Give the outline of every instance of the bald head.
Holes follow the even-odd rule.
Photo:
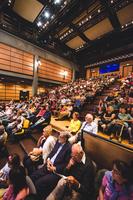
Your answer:
[[[81,162],[84,152],[80,144],[76,143],[77,144],[73,144],[72,146],[71,153],[72,151],[71,155],[74,161],[77,162]]]
[[[91,123],[93,120],[93,115],[89,114],[88,113],[85,117],[85,121],[89,123]]]

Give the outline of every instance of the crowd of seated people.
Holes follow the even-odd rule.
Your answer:
[[[22,101],[18,102],[11,100],[8,104],[4,103],[1,103],[0,108],[0,121],[4,126],[9,138],[12,142],[14,140],[14,136],[24,134],[29,127],[30,133],[34,129],[43,129],[43,127],[50,123],[51,118],[51,114],[56,114],[58,118],[56,119],[59,120],[63,119],[66,117],[70,118],[74,112],[80,112],[83,105],[86,100],[91,101],[96,95],[102,91],[104,87],[108,87],[108,85],[114,82],[117,76],[104,76],[106,77],[91,78],[88,80],[80,80],[63,85],[49,91],[49,92],[33,97],[29,100]]]
[[[130,144],[132,144],[133,142],[133,83],[133,79],[132,74],[124,79],[121,80],[121,83],[119,87],[114,89],[111,94],[107,96],[104,100],[100,100],[97,108],[95,112],[95,118],[100,130],[105,133],[105,134],[110,135],[110,139],[116,138],[121,143],[123,137],[129,138],[128,139]]]
[[[103,77],[103,76],[95,78],[90,78],[89,80],[85,80],[79,79],[78,81],[72,82],[56,88],[50,91],[49,94],[49,101],[51,108],[51,112],[57,116],[58,117],[57,120],[60,120],[66,117],[70,117],[72,112],[80,112],[83,106],[86,101],[91,102],[92,102],[97,95],[101,94],[101,93],[105,87],[106,88],[115,81],[118,76],[113,75],[111,76],[107,76]]]
[[[74,90],[72,87],[72,83],[66,85],[50,91],[47,95],[34,97],[28,101],[16,103],[12,100],[7,106],[2,105],[1,122],[4,129],[11,138],[16,132],[20,132],[23,127],[25,119],[30,121],[30,125],[29,130],[31,131],[35,128],[43,127],[43,132],[37,143],[37,147],[32,150],[29,154],[24,157],[23,162],[23,166],[20,164],[13,168],[9,166],[10,156],[8,157],[8,176],[9,181],[4,186],[4,191],[2,195],[4,200],[15,200],[26,199],[30,194],[30,185],[27,184],[25,168],[36,191],[38,200],[65,200],[70,199],[74,200],[101,199],[109,200],[122,199],[129,200],[133,198],[133,181],[132,176],[129,177],[126,172],[131,173],[131,168],[124,161],[115,161],[113,165],[113,172],[106,172],[99,190],[99,197],[95,197],[95,179],[96,171],[93,162],[85,153],[82,147],[82,137],[84,132],[88,132],[95,135],[98,131],[98,125],[105,131],[111,129],[112,123],[116,118],[118,110],[122,108],[126,93],[126,99],[131,106],[132,98],[131,89],[129,85],[131,81],[129,79],[124,81],[122,86],[115,91],[114,90],[115,95],[108,97],[104,102],[100,100],[96,116],[88,113],[85,118],[85,120],[81,125],[77,111],[80,111],[81,107],[86,97],[90,102],[93,100],[94,96],[114,81],[115,77],[106,77],[101,78],[94,79],[87,81],[81,80],[74,83]],[[69,127],[66,127],[66,131],[60,132],[59,135],[52,132],[51,126],[46,126],[50,123],[51,113],[57,112],[58,118],[61,120],[59,107],[69,106],[73,105],[72,119]],[[92,88],[93,93],[92,97],[89,93]],[[124,113],[120,110],[119,117]],[[81,104],[75,102],[80,99]],[[86,96],[86,87],[89,88]],[[130,105],[127,111],[132,110]],[[107,195],[105,190],[110,190],[109,192]],[[127,97],[128,93],[130,96],[128,101]],[[89,86],[84,87],[85,83],[89,85]],[[121,99],[120,103],[117,97]],[[18,183],[20,179],[22,184]],[[130,130],[130,125],[127,129]],[[117,134],[114,130],[114,135]],[[2,182],[1,187],[2,189],[3,187]],[[84,92],[81,95],[80,92]]]
[[[121,160],[117,160],[113,162],[113,167],[112,171],[106,171],[101,178],[100,184],[98,188],[99,192],[96,189],[95,185],[97,184],[96,178],[100,172],[97,169],[96,164],[90,159],[89,155],[85,153],[80,143],[75,142],[74,144],[70,144],[69,139],[72,136],[66,131],[60,132],[56,139],[54,144],[50,150],[49,147],[53,140],[49,141],[49,146],[46,142],[51,135],[51,126],[44,129],[45,135],[44,137],[44,132],[40,139],[39,137],[38,145],[42,144],[40,140],[47,138],[43,145],[44,147],[46,143],[45,150],[48,148],[48,153],[46,150],[46,159],[44,163],[40,166],[33,167],[32,170],[28,170],[27,159],[24,158],[23,163],[24,164],[20,163],[19,155],[9,155],[7,164],[0,171],[1,178],[0,191],[0,199],[9,200],[26,200],[33,193],[38,200],[85,200],[91,199],[92,200],[111,200],[123,200],[121,199],[129,200],[133,200],[133,181],[132,166]],[[29,164],[34,166],[34,163],[30,162]],[[34,193],[31,189],[31,185],[34,189]],[[43,151],[42,158],[45,153]],[[3,177],[5,178],[5,182],[3,181]],[[26,181],[30,179],[30,182]],[[26,171],[28,172],[26,175]],[[5,177],[4,172],[6,175]]]

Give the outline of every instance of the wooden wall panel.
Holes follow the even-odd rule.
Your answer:
[[[72,69],[59,65],[48,60],[46,60],[42,58],[39,60],[41,61],[41,65],[39,65],[38,74],[40,78],[43,78],[57,81],[64,82],[70,82],[72,79]],[[68,74],[67,75],[65,78],[64,80],[64,76],[60,73],[64,73],[62,72],[67,71]]]
[[[89,79],[91,76],[91,71],[89,67],[86,71],[86,79]]]
[[[20,89],[21,90],[25,90],[29,91],[29,97],[33,96],[32,95],[32,87],[28,85],[19,85],[11,83],[0,83],[0,100],[9,100],[13,99],[15,100],[19,100]]]
[[[18,73],[29,75],[33,76],[33,60],[34,58],[32,54],[28,53],[23,51],[9,46],[4,44],[0,43],[0,69],[8,71],[12,71]]]

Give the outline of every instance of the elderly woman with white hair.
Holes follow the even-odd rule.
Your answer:
[[[46,163],[47,158],[49,154],[52,150],[57,140],[57,136],[53,132],[51,125],[49,125],[43,129],[43,131],[42,135],[39,139],[37,145],[37,147],[32,150],[29,154],[24,157],[23,163],[24,165],[27,169],[29,174],[33,173],[38,167],[39,166]]]

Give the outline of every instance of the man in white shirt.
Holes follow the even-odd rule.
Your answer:
[[[92,134],[96,135],[98,131],[98,125],[94,122],[93,117],[91,114],[87,114],[85,117],[85,120],[82,125],[79,131],[79,133],[77,133],[74,137],[73,135],[70,139],[69,137],[69,142],[72,144],[76,143],[76,142],[82,138],[79,138],[83,135],[82,134],[84,131],[88,133],[92,133]]]
[[[80,132],[83,131],[88,132],[93,134],[97,134],[98,129],[98,125],[93,121],[93,116],[91,114],[87,114],[85,117],[85,123],[84,121],[81,127]]]

